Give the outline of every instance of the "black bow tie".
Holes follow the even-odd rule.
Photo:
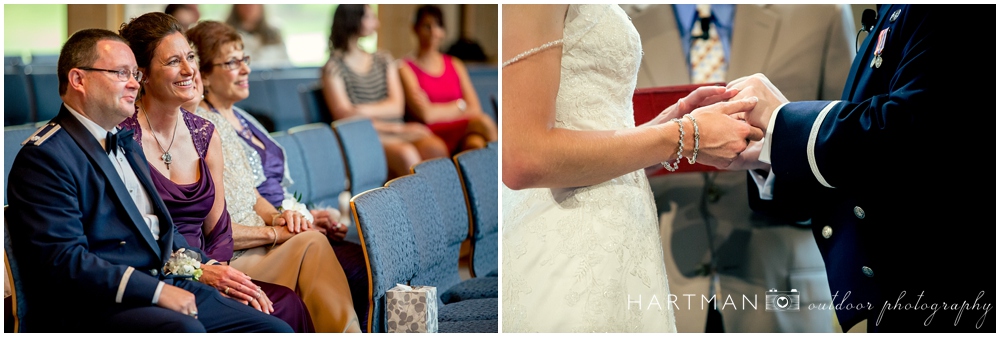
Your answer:
[[[120,141],[127,139],[132,136],[133,132],[130,130],[120,130],[116,135],[108,131],[106,135],[105,149],[108,155],[114,152],[117,156],[117,150],[121,145]]]

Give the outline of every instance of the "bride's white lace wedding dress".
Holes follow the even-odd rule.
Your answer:
[[[503,332],[539,331],[613,332],[676,332],[672,303],[668,304],[668,288],[652,193],[642,169],[600,184],[576,188],[553,189],[539,188],[516,191],[503,187],[502,308]],[[635,127],[631,100],[642,51],[638,34],[624,12],[617,5],[570,5],[565,22],[560,82],[556,107],[556,127],[574,130],[615,130]]]

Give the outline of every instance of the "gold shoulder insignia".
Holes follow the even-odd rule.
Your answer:
[[[30,136],[21,143],[21,146],[27,145],[39,146],[49,138],[61,129],[61,125],[54,123],[48,123],[38,129]]]

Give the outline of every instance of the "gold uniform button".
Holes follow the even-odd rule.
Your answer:
[[[822,229],[822,236],[827,239],[829,239],[832,235],[833,230],[832,229],[830,226],[824,226]]]
[[[853,211],[854,211],[855,216],[859,219],[864,219],[865,217],[865,211],[859,206],[855,206]]]

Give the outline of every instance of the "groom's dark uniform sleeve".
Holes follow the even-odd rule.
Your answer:
[[[136,227],[120,209],[104,176],[99,174],[90,160],[65,130],[56,130],[45,142],[30,142],[21,148],[12,166],[8,186],[9,207],[6,213],[7,222],[27,286],[36,290],[31,293],[41,297],[96,301],[103,304],[120,303],[139,305],[150,305],[159,282],[158,278],[135,268],[142,268],[146,271],[160,268],[161,260],[141,238]]]
[[[962,55],[993,57],[992,42],[974,40],[961,45],[962,54],[956,54],[956,35],[948,33],[962,17],[964,22],[984,22],[990,7],[898,5],[881,5],[878,23],[857,55],[841,101],[792,102],[781,108],[773,123],[770,158],[774,175],[773,202],[758,201],[757,208],[806,213],[812,218],[812,231],[825,262],[831,291],[840,295],[833,302],[838,303],[850,292],[848,303],[870,303],[878,307],[869,310],[837,310],[838,318],[845,331],[867,317],[869,331],[935,331],[939,329],[976,330],[973,319],[952,322],[940,317],[924,327],[925,312],[896,310],[878,319],[883,303],[915,303],[917,295],[923,294],[922,303],[973,303],[979,291],[986,290],[986,298],[994,298],[993,269],[977,265],[977,258],[993,254],[993,229],[976,228],[978,209],[988,209],[984,202],[962,197],[970,194],[953,179],[975,174],[956,162],[971,157],[962,153],[972,141],[961,136],[985,133],[974,118],[962,118],[978,110],[969,92],[993,88],[992,77],[976,74]],[[956,270],[953,276],[917,276],[914,270]],[[880,56],[873,55],[881,35],[884,42]],[[755,187],[749,197],[757,198]],[[970,29],[962,34],[976,34]]]

